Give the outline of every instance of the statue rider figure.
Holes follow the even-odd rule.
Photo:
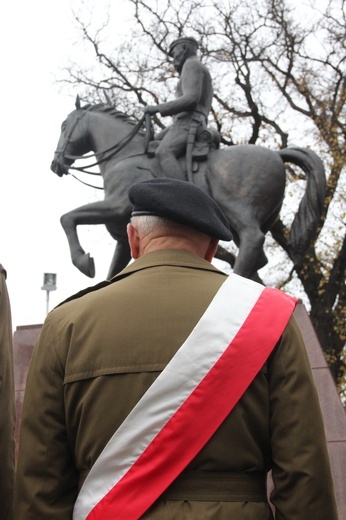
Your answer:
[[[161,133],[157,139],[161,139],[155,153],[164,176],[180,179],[184,179],[184,174],[178,160],[186,151],[187,159],[188,180],[192,180],[188,165],[188,151],[192,148],[197,134],[201,129],[206,128],[208,115],[210,111],[213,95],[212,80],[208,68],[197,58],[198,43],[193,37],[181,37],[172,42],[168,53],[173,59],[173,64],[180,77],[176,90],[176,99],[168,102],[156,105],[148,105],[145,110],[145,114],[154,114],[158,113],[162,116],[173,116],[173,123]]]

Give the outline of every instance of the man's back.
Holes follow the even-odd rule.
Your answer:
[[[64,305],[55,312],[56,329],[65,330],[66,337],[59,337],[57,350],[62,345],[61,351],[57,351],[59,357],[66,366],[64,398],[65,402],[68,429],[78,469],[85,476],[108,440],[173,356],[191,331],[219,287],[226,277],[212,268],[210,264],[187,253],[175,252],[166,253],[161,251],[148,254],[126,270],[132,273],[107,287],[83,297],[83,308],[74,301]],[[83,345],[83,349],[65,347],[70,344],[70,334],[73,334],[73,346]],[[94,435],[102,423],[102,435]],[[68,320],[68,327],[61,326],[63,320]]]
[[[44,396],[51,404],[41,402],[41,406],[50,408],[52,412],[42,427],[42,445],[35,454],[44,453],[45,465],[37,464],[37,471],[46,483],[47,493],[53,493],[48,502],[63,491],[66,507],[55,511],[50,508],[24,518],[70,519],[75,496],[92,466],[109,439],[186,338],[225,279],[224,275],[202,259],[183,251],[158,251],[145,255],[124,271],[129,274],[105,288],[63,305],[52,313],[45,328],[45,336],[41,340],[45,345],[44,359],[50,358],[56,377],[43,376],[38,394],[41,400],[42,384],[45,389]],[[298,401],[301,390],[296,378],[291,383],[283,378],[284,366],[288,377],[301,369],[304,374],[307,361],[296,331],[291,326],[273,358],[261,371],[239,403],[214,436],[184,472],[147,513],[144,517],[165,519],[230,518],[271,519],[270,507],[264,502],[266,473],[271,467],[271,428],[275,431],[274,457],[285,429],[293,424],[290,445],[280,450],[276,462],[292,472],[291,478],[281,476],[283,489],[291,489],[283,504],[284,510],[295,512],[300,494],[303,506],[305,487],[293,491],[293,482],[302,462],[308,472],[322,461],[311,446],[309,454],[304,455],[306,438],[301,442],[296,423],[302,413]],[[56,435],[56,424],[65,425],[70,453],[66,453],[65,439]],[[314,427],[314,436],[322,434],[319,419],[314,426],[313,405],[308,419]],[[288,459],[295,449],[307,460],[300,462]],[[60,377],[64,380],[63,396],[55,393]],[[319,501],[320,519],[324,518],[323,499]],[[29,400],[34,408],[38,405],[32,392]],[[282,395],[282,385],[291,385],[289,392]],[[297,515],[286,518],[302,519],[307,517]],[[35,359],[36,371],[41,361]],[[38,501],[30,507],[41,507]],[[26,409],[26,415],[30,417],[31,409]],[[296,407],[292,409],[292,401],[297,401]],[[292,335],[298,338],[292,345]],[[50,488],[49,480],[56,484]]]

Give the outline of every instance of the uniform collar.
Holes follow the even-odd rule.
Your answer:
[[[162,250],[157,250],[145,254],[130,264],[123,270],[112,278],[111,282],[137,271],[158,266],[175,266],[206,270],[221,273],[223,272],[220,271],[207,261],[187,251],[170,249],[166,249]]]
[[[108,281],[107,280],[91,287],[85,289],[71,296],[59,304],[58,307],[70,301],[75,300],[87,294],[103,288],[135,272],[145,269],[161,266],[175,266],[215,272],[226,275],[207,261],[189,252],[181,250],[159,250],[147,253],[127,266],[127,267]]]

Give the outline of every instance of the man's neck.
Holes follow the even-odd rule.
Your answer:
[[[143,255],[150,252],[160,250],[183,250],[204,258],[204,256],[207,244],[202,244],[199,242],[197,243],[192,241],[188,238],[183,236],[177,237],[166,236],[158,236],[152,239],[148,243],[143,245],[140,249],[139,256]]]

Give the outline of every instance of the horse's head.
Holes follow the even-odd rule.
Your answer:
[[[56,151],[54,153],[54,158],[51,165],[51,170],[59,176],[62,176],[69,173],[69,168],[77,158],[90,151],[90,148],[86,134],[86,130],[84,126],[81,122],[82,118],[86,115],[87,111],[80,106],[79,98],[77,96],[76,105],[76,109],[70,113],[66,119],[62,124],[61,128],[61,132]]]

